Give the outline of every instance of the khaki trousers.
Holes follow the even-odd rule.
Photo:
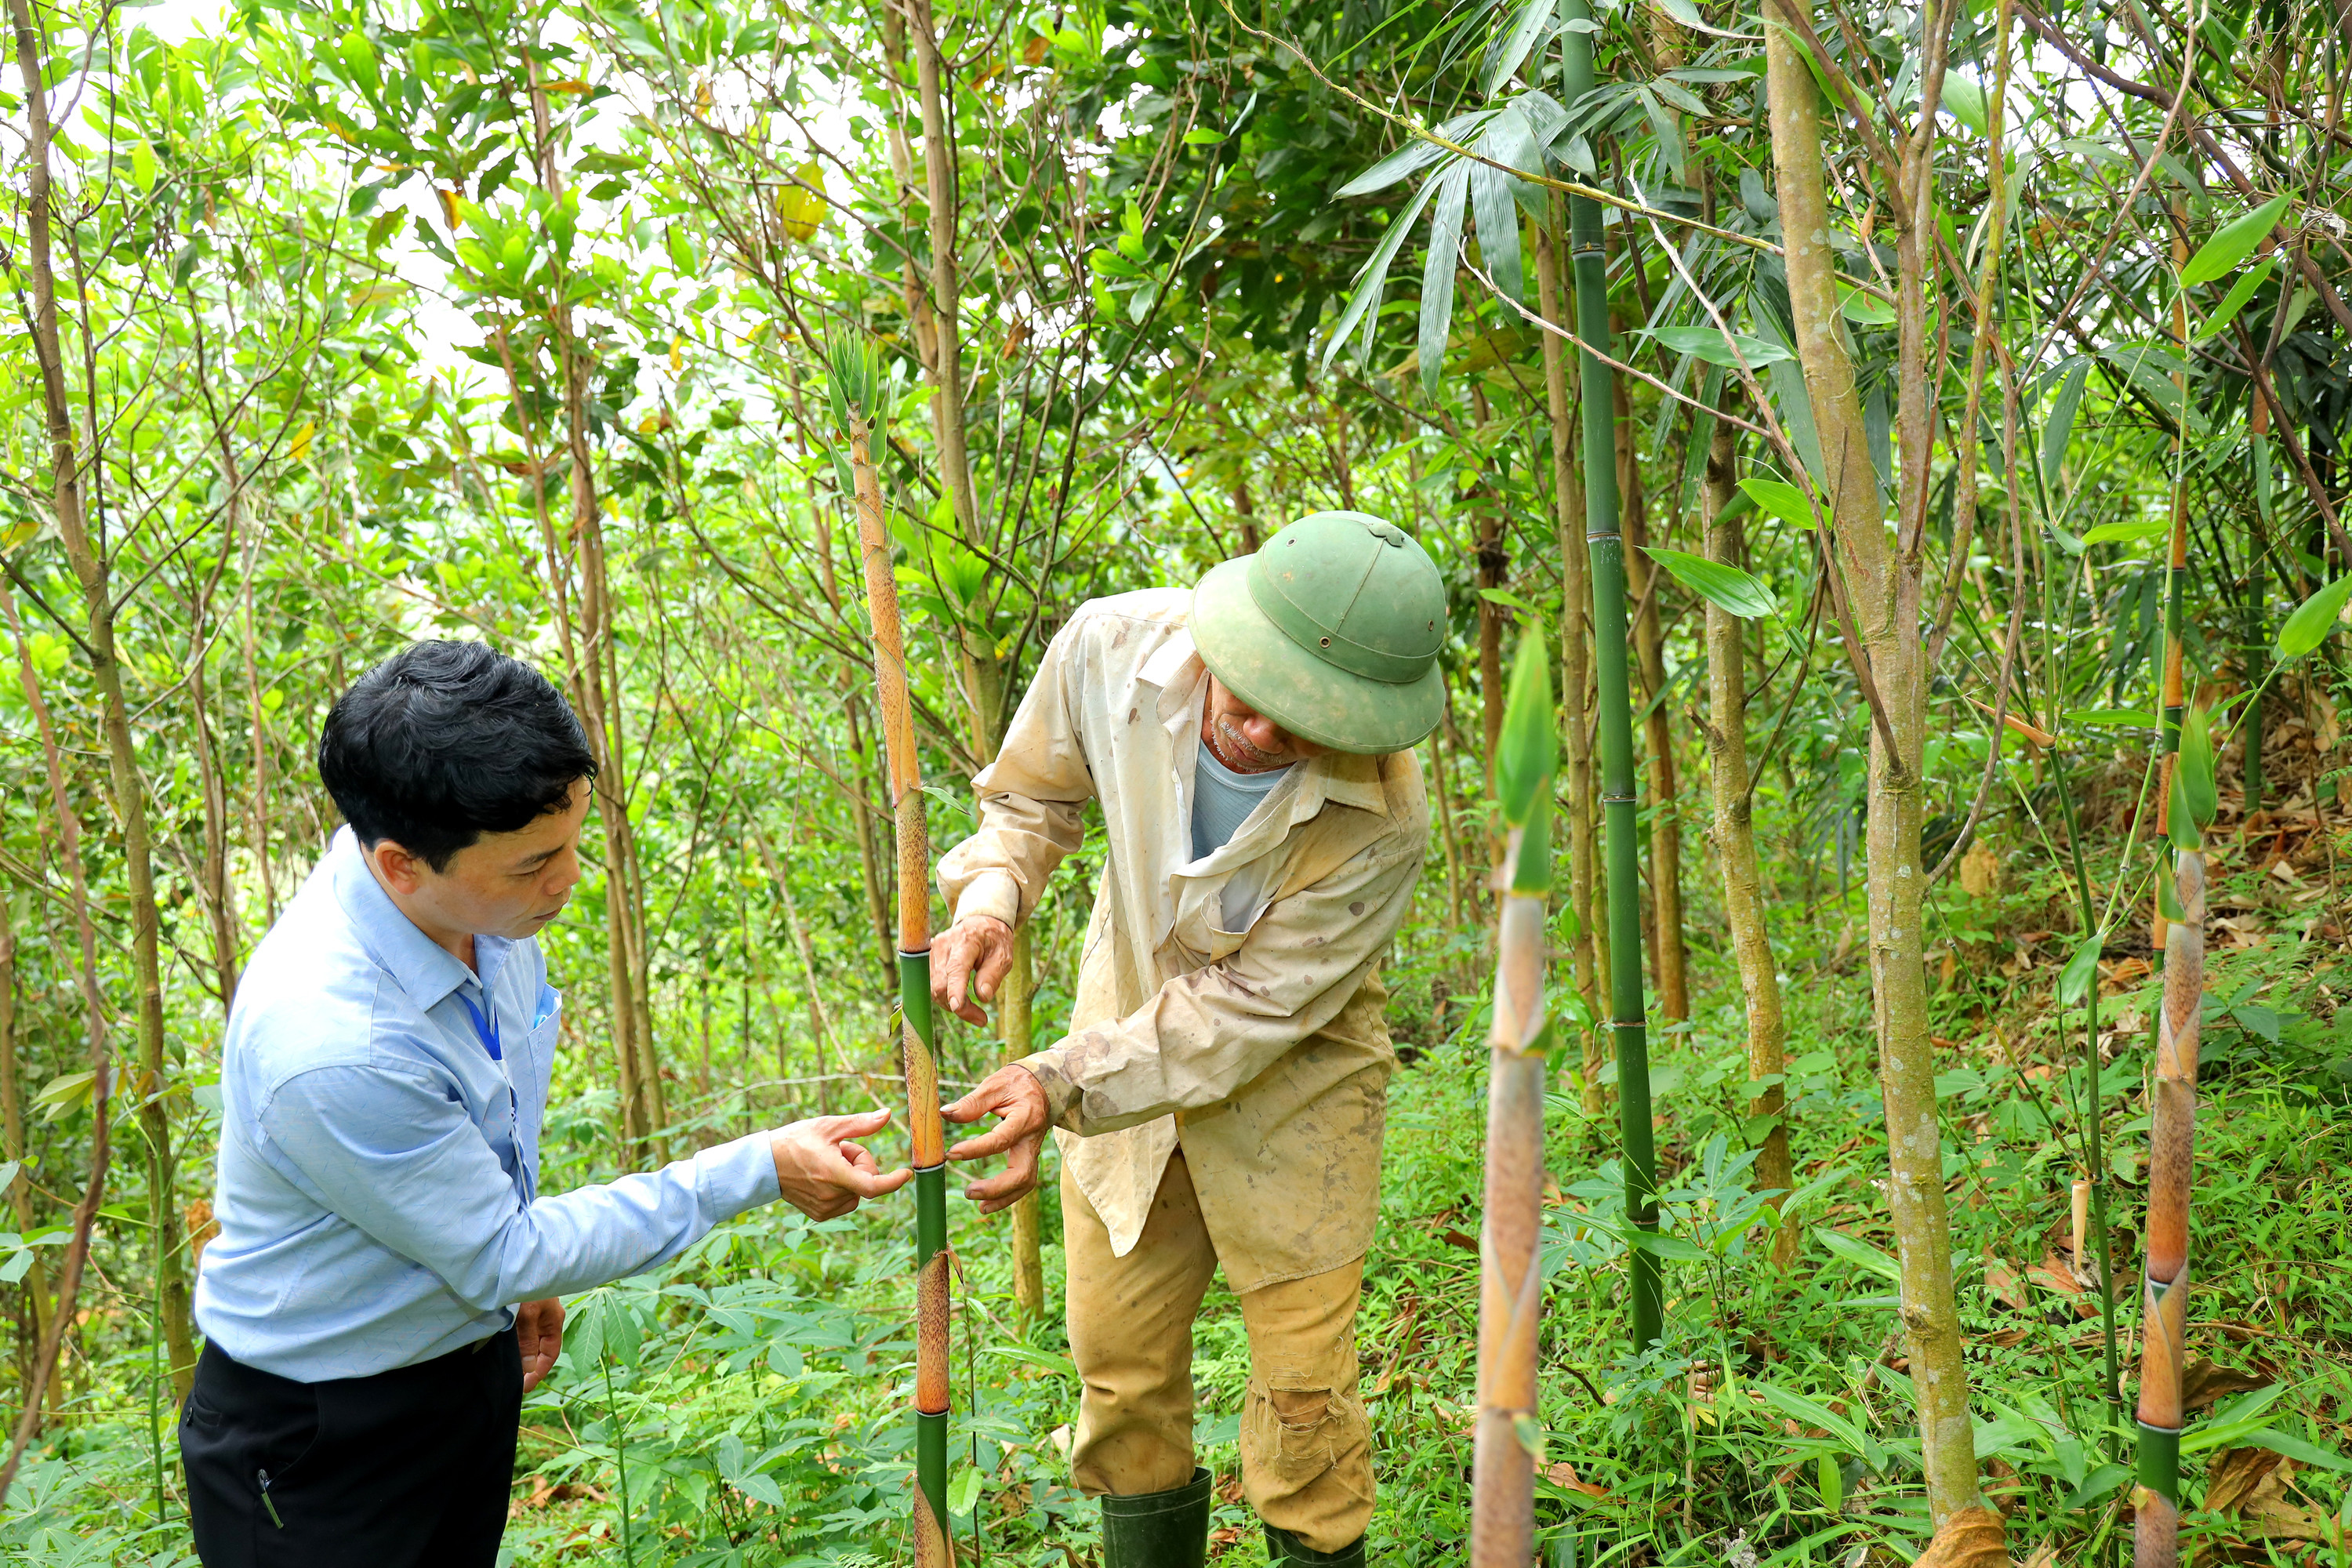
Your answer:
[[[1192,1323],[1218,1262],[1181,1148],[1167,1166],[1140,1239],[1126,1258],[1114,1258],[1106,1226],[1063,1165],[1067,1331],[1084,1389],[1071,1459],[1077,1486],[1087,1496],[1148,1494],[1183,1486],[1193,1475]],[[1358,1358],[1353,1329],[1362,1277],[1361,1259],[1322,1274],[1263,1287],[1239,1296],[1252,1363],[1240,1436],[1244,1494],[1260,1517],[1317,1551],[1336,1552],[1362,1537],[1375,1501],[1368,1425],[1358,1394]]]

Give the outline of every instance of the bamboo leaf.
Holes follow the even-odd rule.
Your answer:
[[[2210,337],[2226,328],[2275,268],[2275,257],[2266,257],[2252,268],[2244,271],[2195,334],[2199,340]]]
[[[1419,315],[1418,354],[1421,384],[1425,394],[1433,397],[1440,384],[1445,342],[1454,303],[1454,282],[1471,165],[1465,162],[1456,163],[1436,178],[1437,192],[1425,260]]]
[[[1812,530],[1819,526],[1818,515],[1801,489],[1786,482],[1750,477],[1739,480],[1739,488],[1764,511],[1801,529]]]
[[[2103,939],[2095,933],[2078,945],[2061,973],[2057,987],[2059,1003],[2065,1007],[2078,1005],[2087,996],[2096,975],[2096,964],[2103,947]]]
[[[1777,615],[1777,601],[1769,586],[1743,569],[1690,552],[1662,547],[1644,546],[1645,552],[1665,568],[1679,584],[1730,614],[1743,619],[1757,619]]]
[[[1831,1252],[1874,1275],[1900,1285],[1900,1266],[1895,1258],[1876,1247],[1827,1227],[1816,1227],[1812,1235]]]
[[[1836,1436],[1853,1454],[1864,1455],[1866,1447],[1863,1433],[1853,1422],[1807,1396],[1760,1380],[1749,1380],[1747,1385],[1780,1411],[1804,1425],[1820,1428]]]
[[[2085,386],[2090,363],[2087,358],[2076,355],[2067,369],[2042,429],[2041,446],[2041,466],[2044,485],[2054,489]]]
[[[2263,1447],[2307,1466],[2339,1471],[2352,1471],[2352,1460],[2289,1434],[2267,1426],[2242,1434],[2238,1440],[2241,1444]]]
[[[1525,0],[1507,31],[1497,36],[1482,70],[1481,90],[1490,98],[1520,67],[1556,13],[1556,0]]]
[[[2324,642],[2348,598],[2352,598],[2352,574],[2323,586],[2296,608],[2282,626],[2276,638],[2277,650],[2283,658],[2298,658],[2314,651]]]
[[[1527,294],[1517,206],[1511,194],[1512,177],[1483,164],[1469,165],[1472,205],[1480,253],[1486,268],[1499,290],[1509,299],[1524,302]]]
[[[1352,291],[1324,350],[1322,363],[1326,369],[1352,332],[1361,324],[1361,337],[1358,348],[1359,359],[1369,358],[1379,316],[1379,309],[1390,267],[1421,212],[1434,193],[1438,181],[1426,181],[1403,210],[1394,218],[1354,280]]]
[[[1646,329],[1644,334],[1676,353],[1694,355],[1711,364],[1735,368],[1742,358],[1751,370],[1780,362],[1795,360],[1790,351],[1751,335],[1727,334],[1709,324]]]
[[[2170,522],[2161,517],[2100,524],[2087,531],[2081,538],[2084,545],[2114,542],[2143,542],[2169,534]]]
[[[2179,279],[2183,287],[2195,287],[2219,278],[2237,268],[2284,216],[2293,199],[2293,193],[2283,193],[2260,207],[2224,226],[2202,246],[2183,269]]]
[[[2183,791],[2195,823],[2200,828],[2210,826],[2218,809],[2215,761],[2210,732],[2210,715],[2205,708],[2196,706],[2184,716],[2175,773],[2183,782]]]
[[[1515,659],[1496,757],[1497,804],[1506,823],[1514,827],[1525,826],[1538,800],[1544,796],[1556,763],[1558,737],[1543,636],[1522,636]]]

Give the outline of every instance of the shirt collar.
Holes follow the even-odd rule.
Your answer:
[[[478,976],[448,952],[431,940],[396,906],[369,868],[349,826],[338,829],[327,857],[335,895],[364,952],[387,972],[421,1010],[428,1011]],[[496,936],[478,935],[475,939],[479,985],[486,995],[514,944]]]

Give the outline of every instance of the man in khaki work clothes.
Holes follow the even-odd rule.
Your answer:
[[[964,1161],[1010,1150],[1007,1172],[970,1189],[990,1211],[1034,1187],[1038,1144],[1050,1123],[1061,1147],[1069,1341],[1085,1387],[1072,1459],[1079,1488],[1102,1499],[1106,1568],[1197,1568],[1205,1556],[1211,1478],[1194,1466],[1191,1325],[1217,1266],[1240,1299],[1253,1365],[1241,1434],[1244,1486],[1278,1563],[1360,1563],[1375,1492],[1352,1328],[1379,1198],[1385,1086],[1393,1066],[1378,964],[1410,905],[1428,837],[1428,807],[1412,747],[1439,721],[1445,592],[1429,556],[1399,529],[1360,512],[1320,512],[1285,527],[1256,555],[1218,565],[1192,590],[1146,590],[1084,604],[1054,638],[993,763],[979,776],[980,830],[942,858],[940,879],[957,917],[932,953],[940,1001],[974,1023],[1009,966],[1013,926],[1030,915],[1054,866],[1081,844],[1084,803],[1101,802],[1108,852],[1085,945],[1069,1035],[994,1076],[945,1113],[959,1123],[997,1114],[999,1125],[948,1152]]]

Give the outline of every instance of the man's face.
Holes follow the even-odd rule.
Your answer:
[[[454,855],[440,872],[387,839],[370,851],[382,877],[404,897],[419,924],[447,932],[498,936],[514,941],[535,935],[559,917],[582,875],[576,846],[591,797],[587,780],[575,780],[565,805],[511,833],[487,834]]]
[[[1217,760],[1234,772],[1246,773],[1268,772],[1327,754],[1328,748],[1295,736],[1253,709],[1212,677],[1201,734]]]

